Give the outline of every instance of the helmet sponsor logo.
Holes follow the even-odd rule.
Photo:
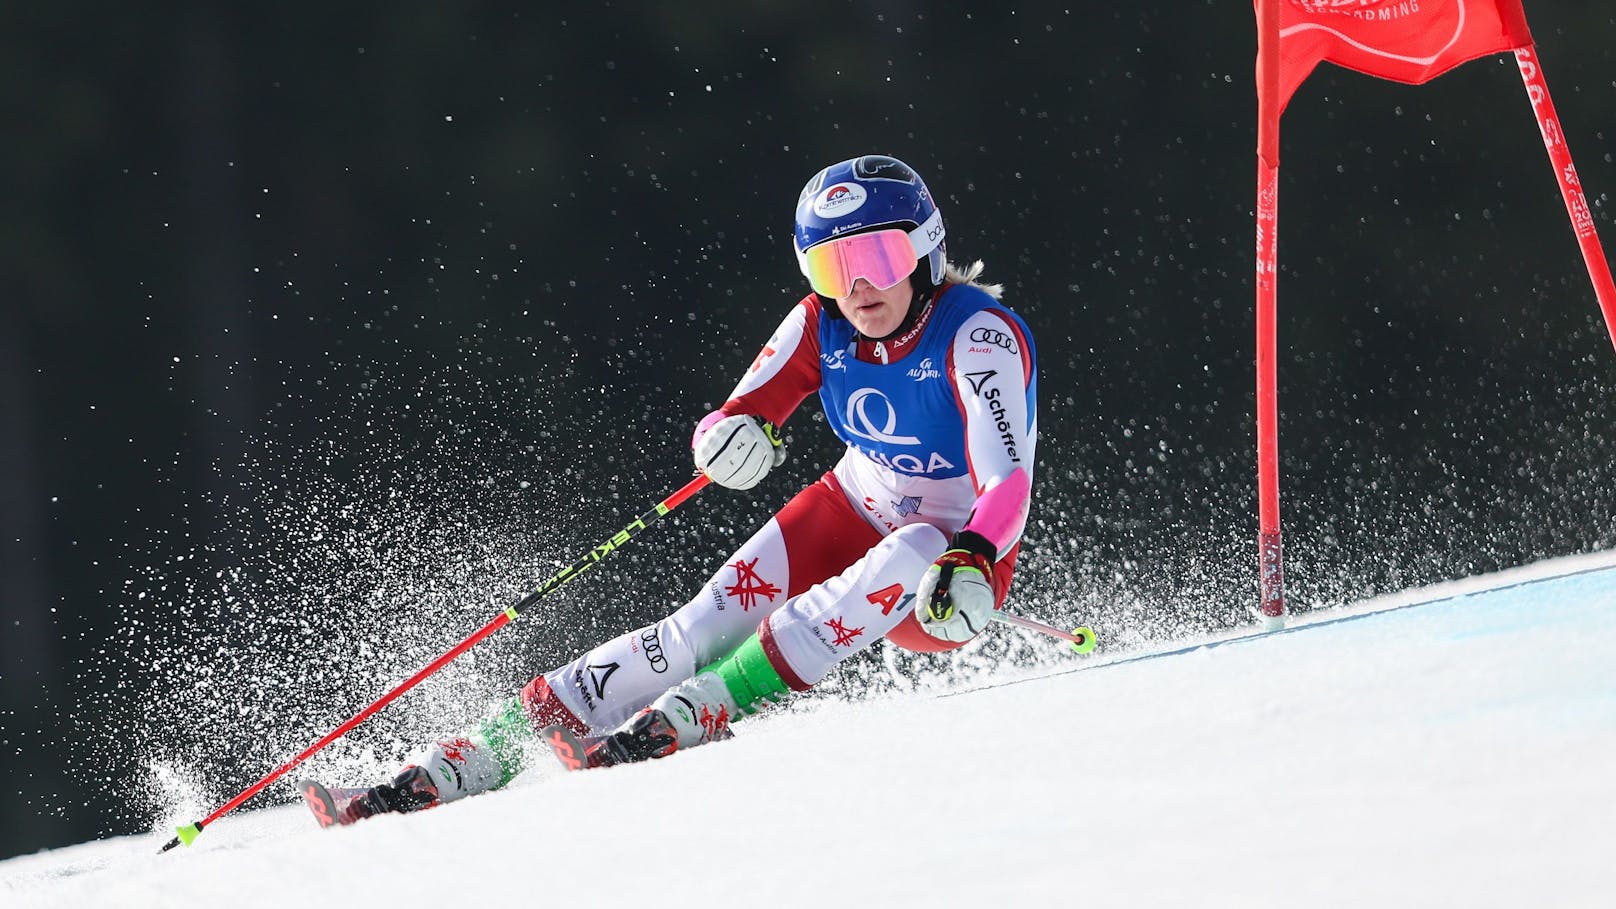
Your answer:
[[[823,191],[813,205],[813,212],[820,217],[828,219],[837,218],[857,210],[867,201],[868,195],[864,188],[854,183],[837,183]]]
[[[918,445],[920,441],[919,437],[894,435],[897,422],[896,410],[889,398],[879,390],[872,388],[861,388],[848,397],[846,419],[849,433],[872,441],[897,445]],[[875,416],[870,412],[875,408]],[[872,398],[877,402],[872,405]]]

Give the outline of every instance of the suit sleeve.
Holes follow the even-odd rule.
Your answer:
[[[1034,367],[1028,342],[1017,322],[994,310],[983,310],[970,317],[955,334],[950,353],[951,378],[964,421],[969,470],[978,498],[964,529],[981,534],[996,546],[1001,558],[1020,540],[1029,510],[1036,426],[1029,392]]]
[[[817,300],[811,294],[798,303],[784,319],[754,360],[720,409],[725,415],[744,414],[755,415],[779,427],[793,413],[805,398],[819,389],[821,382],[818,326],[821,314]]]

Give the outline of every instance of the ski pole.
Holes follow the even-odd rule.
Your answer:
[[[1027,629],[1058,639],[1069,642],[1071,648],[1075,653],[1086,654],[1095,649],[1097,642],[1094,630],[1087,626],[1079,626],[1068,633],[1054,626],[1029,618],[996,610],[992,616],[995,621]]]
[[[236,808],[280,777],[353,728],[470,648],[516,618],[519,613],[558,587],[591,569],[604,557],[627,543],[632,536],[675,508],[708,484],[710,478],[701,474],[611,537],[550,578],[540,584],[481,628],[289,761],[267,775],[203,819],[177,829],[177,834],[161,848],[159,855],[183,844],[189,846],[201,833],[202,829]]]

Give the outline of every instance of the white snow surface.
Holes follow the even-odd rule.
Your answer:
[[[172,830],[82,844],[0,862],[0,904],[10,907],[145,906],[683,906],[963,905],[1198,906],[1616,906],[1616,552],[1571,558],[1308,615],[1283,632],[1230,634],[1161,652],[1105,654],[964,691],[848,703],[830,701],[742,723],[734,740],[641,765],[568,775],[541,766],[505,790],[435,810],[321,832],[299,804],[238,813],[209,826],[193,847],[156,855]]]

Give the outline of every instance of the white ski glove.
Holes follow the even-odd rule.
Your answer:
[[[757,417],[749,415],[733,415],[723,417],[702,431],[699,427],[693,445],[695,466],[718,484],[736,490],[750,489],[763,479],[770,469],[781,464],[785,458],[784,444],[775,427]]]
[[[927,569],[918,585],[916,596],[918,606],[916,614],[922,629],[930,635],[941,640],[957,643],[966,642],[987,628],[995,608],[995,594],[992,587],[993,557],[997,554],[992,544],[975,532],[963,531],[955,535],[950,548]]]

